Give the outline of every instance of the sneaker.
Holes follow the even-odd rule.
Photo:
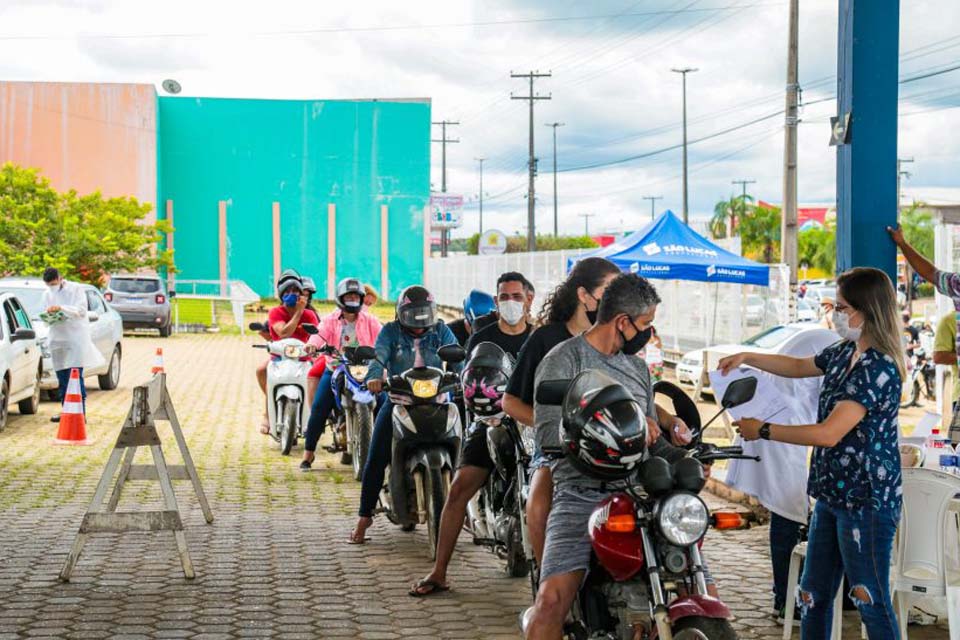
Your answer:
[[[793,627],[799,628],[800,626],[801,612],[799,608],[795,606],[794,611],[794,615],[792,623]],[[785,621],[785,607],[781,607],[776,613],[776,620],[779,625],[783,625]]]
[[[50,420],[53,423],[59,423],[61,419],[60,413],[51,417]]]
[[[298,468],[303,472],[309,472],[312,467],[312,462],[307,460],[302,460]]]

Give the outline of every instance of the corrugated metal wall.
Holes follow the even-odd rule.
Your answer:
[[[0,163],[10,161],[22,166],[38,168],[58,191],[73,189],[84,194],[99,190],[107,197],[134,196],[140,201],[155,204],[157,193],[156,163],[157,146],[156,94],[152,85],[75,83],[0,82]]]
[[[336,206],[335,269],[332,280],[352,275],[381,288],[381,205],[388,206],[389,296],[395,296],[404,286],[422,281],[424,212],[429,200],[430,136],[430,101],[299,101],[160,97],[159,102],[160,143],[159,166],[161,213],[172,200],[178,279],[216,279],[220,277],[219,228],[219,202],[226,202],[226,265],[228,278],[243,280],[263,296],[273,290],[273,203],[279,203],[281,267],[294,268],[316,280],[321,297],[327,291],[328,206]]]

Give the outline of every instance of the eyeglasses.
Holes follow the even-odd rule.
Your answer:
[[[838,302],[835,306],[835,310],[840,311],[844,311],[851,310],[855,311],[853,308],[848,305],[843,304]]]

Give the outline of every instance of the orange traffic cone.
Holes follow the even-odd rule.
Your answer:
[[[151,370],[152,374],[164,373],[163,357],[162,348],[157,348],[156,352],[153,366]]]
[[[85,417],[83,411],[83,401],[80,386],[79,369],[73,368],[62,408],[58,434],[53,443],[58,444],[82,445],[91,444],[86,435]]]

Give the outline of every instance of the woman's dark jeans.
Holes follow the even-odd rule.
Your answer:
[[[372,517],[384,482],[385,471],[390,462],[392,450],[392,414],[393,404],[386,398],[386,394],[381,394],[380,407],[375,422],[369,450],[362,477],[359,517]]]
[[[309,452],[315,452],[318,442],[324,431],[329,416],[335,405],[335,400],[332,388],[332,372],[328,369],[320,378],[311,409],[311,413],[305,437],[305,450]]]

